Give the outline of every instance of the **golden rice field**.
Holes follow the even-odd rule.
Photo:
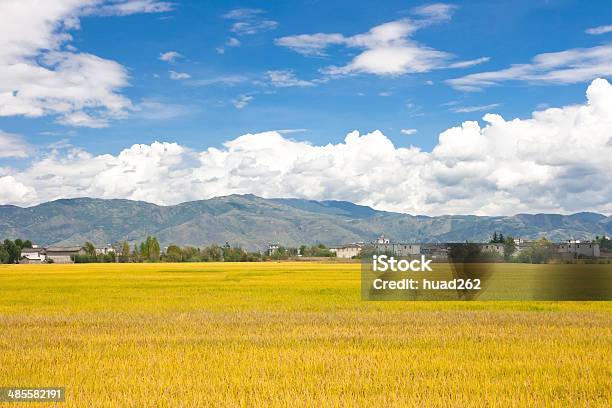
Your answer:
[[[531,407],[603,407],[612,405],[612,302],[367,302],[360,299],[360,276],[358,264],[282,263],[257,263],[249,264],[173,264],[17,265],[0,267],[0,386],[65,386],[67,401],[53,406],[84,407],[305,406],[438,407],[526,406]]]

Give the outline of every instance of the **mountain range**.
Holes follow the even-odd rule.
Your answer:
[[[424,216],[382,211],[344,201],[318,201],[299,199],[266,199],[251,195],[232,195],[168,206],[161,206],[145,202],[120,199],[100,199],[86,198],[62,199],[26,208],[8,205],[0,205],[0,238],[24,238],[40,245],[74,245],[90,241],[99,246],[123,240],[138,242],[150,235],[155,235],[163,246],[170,244],[199,246],[228,243],[253,250],[262,249],[272,242],[288,246],[322,243],[327,245],[370,241],[383,234],[396,242],[486,242],[495,230],[516,237],[531,239],[543,236],[556,241],[571,239],[591,239],[597,235],[612,235],[612,217],[596,213],[584,212],[569,215],[549,214],[519,214],[512,216],[485,216],[463,215]]]

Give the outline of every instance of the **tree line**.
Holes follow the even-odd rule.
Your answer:
[[[6,239],[0,244],[0,264],[11,264],[18,263],[21,256],[21,252],[23,248],[32,248],[32,242],[29,240],[16,239],[13,241]]]
[[[170,245],[162,252],[158,239],[152,236],[148,236],[145,241],[130,246],[125,240],[119,243],[117,252],[110,252],[106,254],[97,254],[94,245],[89,242],[85,243],[84,247],[85,254],[73,256],[74,263],[127,262],[137,263],[144,262],[253,262],[269,260],[283,260],[301,255],[307,257],[332,257],[336,255],[322,244],[311,246],[302,245],[298,248],[280,246],[271,254],[246,250],[238,246],[231,246],[228,242],[224,245],[213,245],[201,247]]]

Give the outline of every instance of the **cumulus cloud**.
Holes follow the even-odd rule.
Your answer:
[[[612,44],[588,48],[576,48],[558,52],[538,54],[532,59],[531,63],[514,65],[501,70],[476,73],[445,81],[456,89],[467,91],[478,91],[485,87],[508,81],[524,81],[535,84],[567,84],[588,81],[595,77],[612,75]]]
[[[36,198],[36,194],[33,188],[25,185],[11,176],[4,176],[0,175],[0,202],[7,203],[22,203],[37,199]]]
[[[253,9],[244,8],[240,9],[235,9],[221,16],[226,19],[233,20],[233,23],[230,30],[237,35],[241,36],[248,35],[253,35],[263,31],[274,30],[279,25],[276,21],[263,18],[263,16],[266,12],[261,9]]]
[[[104,126],[109,119],[124,117],[131,106],[130,101],[119,92],[128,84],[128,74],[126,69],[115,61],[107,60],[88,53],[78,51],[68,43],[72,38],[70,32],[79,28],[79,18],[84,15],[105,14],[123,15],[141,12],[159,12],[169,9],[170,3],[153,1],[133,0],[118,1],[102,0],[56,0],[52,1],[20,0],[5,0],[0,3],[0,116],[18,116],[38,117],[46,115],[58,116],[60,123],[79,126]]]
[[[531,118],[507,120],[496,114],[485,114],[483,126],[475,121],[468,121],[442,132],[435,147],[429,153],[414,147],[396,147],[380,130],[367,134],[349,133],[342,142],[320,146],[286,138],[278,132],[247,134],[226,142],[222,147],[196,151],[174,143],[154,143],[150,145],[135,145],[116,155],[93,155],[81,150],[54,151],[36,160],[25,170],[4,169],[0,176],[0,199],[7,203],[27,205],[63,197],[89,196],[107,198],[126,198],[168,204],[234,193],[251,193],[266,197],[291,197],[348,200],[382,209],[422,214],[466,213],[485,214],[513,214],[521,212],[572,212],[589,210],[612,213],[612,184],[608,181],[612,165],[612,87],[606,80],[596,79],[587,89],[587,103],[534,112]]]
[[[401,129],[400,131],[403,135],[407,135],[408,136],[416,134],[419,131],[416,129],[410,128],[408,129]]]
[[[16,134],[6,133],[0,130],[0,158],[5,158],[12,157],[21,158],[28,157],[33,148],[27,144],[21,136]]]

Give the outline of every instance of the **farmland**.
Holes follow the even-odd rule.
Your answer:
[[[0,267],[0,386],[65,386],[67,406],[353,406],[609,406],[612,399],[612,302],[367,302],[361,300],[359,264],[299,263],[102,264],[74,265],[13,265]],[[506,266],[510,268],[546,268],[550,266]]]

